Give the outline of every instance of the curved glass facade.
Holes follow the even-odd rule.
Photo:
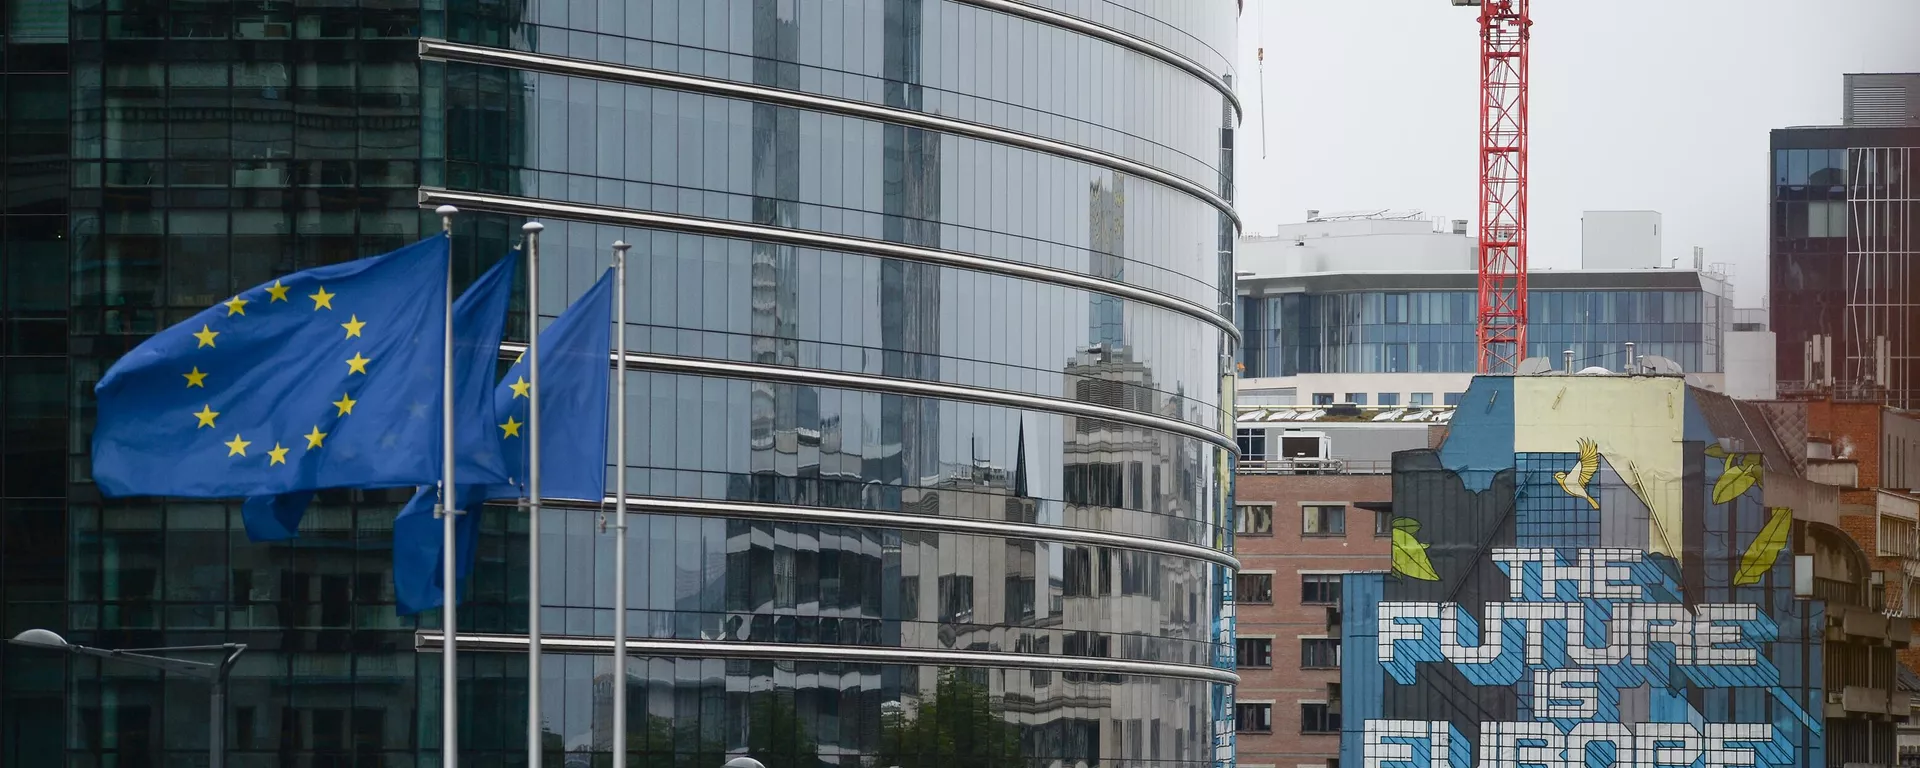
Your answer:
[[[630,523],[629,634],[650,644],[625,668],[562,643],[542,657],[545,766],[605,765],[622,726],[636,766],[716,766],[744,754],[771,766],[1223,765],[1231,761],[1231,543],[1227,365],[1238,341],[1206,313],[1231,310],[1232,215],[1176,180],[1231,200],[1233,106],[1196,66],[1231,83],[1236,3],[1153,0],[463,0],[356,7],[75,1],[68,38],[0,60],[12,95],[4,218],[6,463],[0,474],[0,571],[8,634],[39,626],[100,648],[248,643],[231,681],[228,765],[433,766],[442,752],[440,656],[415,644],[439,617],[396,618],[391,577],[392,520],[407,492],[320,493],[296,542],[248,543],[236,503],[101,499],[87,479],[92,387],[109,364],[147,335],[237,290],[289,271],[390,250],[438,227],[417,205],[423,188],[682,216],[752,228],[721,236],[465,205],[453,232],[460,280],[471,279],[511,247],[529,218],[545,222],[540,296],[515,298],[552,318],[610,262],[613,240],[632,242],[628,348],[657,362],[630,372],[626,478],[643,509]],[[58,664],[32,651],[0,647],[0,764],[134,767],[195,764],[206,748],[204,684],[91,659]],[[613,634],[613,536],[596,505],[545,508],[537,543],[519,510],[489,507],[458,631],[475,638],[524,638],[531,601],[549,638],[604,640]],[[780,89],[1065,142],[1166,173],[1159,182],[1011,138],[964,135],[684,88],[420,58],[421,37]],[[460,752],[467,765],[524,765],[528,666],[524,653],[462,652]],[[809,383],[722,377],[672,360],[717,361],[807,372]],[[778,230],[836,236],[835,247],[798,247],[753,235]],[[628,723],[612,722],[612,680],[629,679]],[[955,396],[898,394],[897,382],[944,385]],[[541,550],[542,588],[529,595],[529,546]],[[976,271],[962,257],[1044,269]],[[716,643],[756,648],[754,659],[707,651]],[[40,119],[57,96],[72,120]]]

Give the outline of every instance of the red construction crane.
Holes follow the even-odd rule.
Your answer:
[[[1455,6],[1477,6],[1480,11],[1481,41],[1480,229],[1478,243],[1478,306],[1477,319],[1478,369],[1480,373],[1512,373],[1527,353],[1527,192],[1528,56],[1531,21],[1526,0],[1452,0]]]

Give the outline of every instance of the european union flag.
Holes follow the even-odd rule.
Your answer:
[[[612,297],[611,269],[539,336],[542,433],[542,497],[599,502],[605,498]],[[483,487],[460,483],[458,502],[465,511],[456,522],[457,575],[469,574],[477,538],[479,510],[485,500],[524,498],[529,436],[526,430],[530,389],[524,359],[515,362],[495,391],[495,436],[503,445],[513,483]],[[442,605],[443,523],[433,517],[434,492],[423,487],[395,520],[393,571],[398,612],[405,616]]]
[[[444,319],[449,243],[443,233],[385,255],[296,273],[244,292],[152,337],[119,360],[97,384],[98,418],[93,438],[94,479],[107,496],[157,495],[204,498],[278,495],[331,487],[384,487],[431,483],[439,476]]]
[[[479,415],[478,419],[463,419],[456,421],[456,479],[502,482],[509,477],[499,442],[488,425],[493,423],[494,405],[493,384],[517,263],[517,251],[511,251],[464,291],[454,306],[455,338],[455,400],[457,413]],[[276,541],[294,538],[313,493],[299,492],[287,495],[249,498],[243,506],[242,516],[250,541]]]

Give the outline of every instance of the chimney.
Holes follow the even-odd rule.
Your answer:
[[[1469,221],[1465,219],[1454,219],[1452,222],[1452,233],[1456,235],[1466,235],[1468,232],[1468,227]]]
[[[1625,342],[1626,362],[1626,372],[1630,374],[1638,373],[1636,366],[1635,351],[1636,346],[1634,342]]]
[[[1575,373],[1574,364],[1575,366],[1575,352],[1572,350],[1564,350],[1563,355],[1565,360],[1566,372],[1570,374]]]

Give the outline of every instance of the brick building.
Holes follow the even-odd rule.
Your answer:
[[[1323,766],[1337,759],[1341,723],[1338,691],[1341,573],[1388,569],[1392,494],[1391,455],[1394,450],[1427,447],[1435,420],[1450,409],[1353,409],[1242,407],[1238,425],[1244,454],[1236,481],[1235,554],[1244,565],[1236,584],[1237,661],[1241,682],[1236,693],[1237,761],[1241,768]],[[1281,449],[1281,436],[1310,435],[1332,450],[1316,457],[1287,456]]]

